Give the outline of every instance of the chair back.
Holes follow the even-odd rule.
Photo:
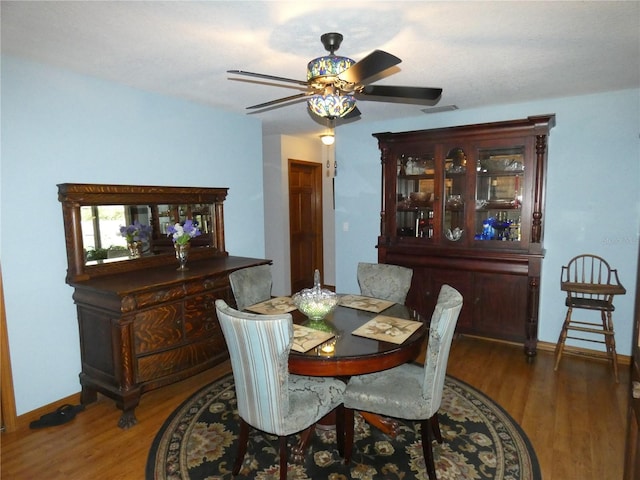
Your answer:
[[[229,351],[236,391],[239,416],[254,428],[273,434],[280,435],[283,430],[284,419],[289,409],[288,368],[288,357],[292,343],[293,331],[292,318],[290,314],[274,315],[262,315],[240,312],[230,307],[222,300],[217,300],[215,304],[220,325]]]
[[[445,284],[441,288],[431,321],[428,344],[426,354],[424,369],[425,376],[423,386],[423,394],[429,413],[429,417],[433,416],[438,410],[441,403],[449,354],[453,336],[457,322],[463,303],[463,297],[457,290]]]
[[[397,303],[404,304],[410,287],[413,274],[413,269],[400,266],[388,264],[376,264],[360,262],[357,268],[357,279],[361,291],[361,295],[392,301]]]
[[[585,304],[588,309],[591,303],[597,305],[604,302],[612,308],[614,292],[610,287],[619,287],[624,290],[618,279],[617,270],[611,268],[607,261],[598,256],[590,254],[582,254],[571,259],[567,265],[562,267],[561,274],[561,288],[567,292],[567,301],[579,305]],[[625,293],[621,291],[617,293]]]
[[[236,306],[238,310],[243,310],[247,307],[271,298],[272,284],[271,265],[260,265],[233,271],[229,276],[230,285],[236,302]]]

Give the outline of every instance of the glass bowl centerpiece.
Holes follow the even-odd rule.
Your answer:
[[[337,294],[329,290],[321,288],[319,271],[316,269],[314,273],[314,287],[302,290],[292,296],[292,300],[297,309],[305,315],[309,320],[304,325],[318,330],[331,331],[331,326],[324,322],[325,317],[334,311],[338,304],[339,298]]]

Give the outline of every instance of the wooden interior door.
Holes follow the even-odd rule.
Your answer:
[[[640,252],[639,252],[635,302],[634,325],[634,332],[632,338],[632,358],[630,379],[626,446],[625,457],[625,461],[624,480],[637,480],[640,476]]]
[[[289,160],[289,214],[290,236],[291,293],[313,286],[313,277],[315,268],[323,272],[323,256],[322,165],[318,163],[307,162],[296,160]]]

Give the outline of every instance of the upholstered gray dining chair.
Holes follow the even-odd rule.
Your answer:
[[[230,307],[222,300],[217,300],[215,305],[221,328],[229,350],[237,398],[237,406],[240,419],[239,447],[232,473],[238,475],[246,452],[250,427],[279,437],[280,479],[285,480],[287,476],[287,436],[311,428],[323,417],[336,408],[337,440],[339,454],[344,454],[344,417],[342,403],[345,384],[340,380],[330,377],[311,377],[288,374],[288,359],[293,337],[292,318],[290,314],[274,315],[263,315],[241,312]]]
[[[229,276],[230,285],[236,302],[236,306],[238,310],[243,310],[247,307],[271,298],[272,280],[271,265],[260,265],[233,271]]]
[[[397,303],[404,304],[410,287],[413,274],[413,269],[400,266],[388,264],[376,264],[360,262],[357,268],[357,278],[362,295],[392,301]]]
[[[414,364],[405,364],[382,371],[369,374],[354,376],[349,380],[344,397],[345,427],[345,464],[350,462],[352,453],[354,426],[354,410],[369,412],[385,416],[421,422],[422,447],[428,476],[432,480],[437,480],[432,447],[434,436],[441,443],[442,439],[437,413],[441,404],[447,365],[451,343],[463,301],[462,295],[456,289],[444,284],[440,291],[435,309],[432,316],[424,367]]]

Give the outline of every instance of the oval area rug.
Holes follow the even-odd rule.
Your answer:
[[[439,414],[443,444],[434,443],[433,448],[438,480],[541,480],[538,461],[530,442],[520,427],[502,408],[476,389],[448,375]],[[156,436],[150,450],[146,470],[146,480],[218,480],[234,478],[231,472],[235,458],[239,430],[233,376],[229,374],[194,394],[172,413]],[[385,435],[356,414],[353,453],[351,465],[344,465],[337,451],[335,429],[316,429],[304,458],[304,464],[294,464],[290,458],[287,479],[292,480],[318,480],[377,479],[428,480],[423,459],[418,423],[401,421],[395,438]],[[238,479],[276,480],[279,474],[277,437],[251,429],[247,451]],[[298,436],[290,436],[290,446],[298,441]]]

